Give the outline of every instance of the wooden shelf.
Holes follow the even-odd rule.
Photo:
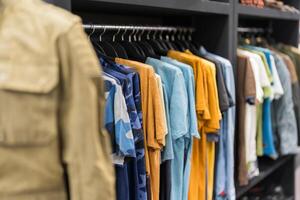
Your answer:
[[[242,5],[238,5],[237,7],[237,11],[239,15],[239,16],[244,17],[263,18],[281,19],[284,20],[291,20],[296,21],[300,19],[300,15],[298,14],[287,12],[283,12],[279,10],[268,8],[257,8],[249,6]]]
[[[240,187],[236,187],[236,198],[240,198],[241,197],[245,194],[251,189],[266,178],[279,168],[285,164],[293,158],[293,156],[286,156],[275,161],[267,160],[264,159],[262,163],[261,161],[259,164],[260,168],[260,173],[258,177],[253,178],[247,186]]]
[[[76,0],[71,4],[74,10],[80,9],[97,10],[105,8],[114,9],[122,9],[124,12],[124,8],[129,11],[132,10],[140,12],[148,11],[153,12],[160,11],[165,9],[170,12],[174,11],[175,12],[184,12],[188,13],[193,12],[207,14],[212,14],[229,15],[231,10],[230,8],[230,4],[228,3],[212,1],[187,0],[186,1],[172,0]]]

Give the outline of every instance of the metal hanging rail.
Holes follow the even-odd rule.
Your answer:
[[[272,29],[270,28],[250,28],[242,27],[238,27],[238,30],[237,28],[238,33],[271,33],[272,31]]]
[[[115,25],[107,25],[87,24],[89,25],[85,24],[83,25],[84,29],[88,29],[97,30],[97,29],[102,30],[135,30],[154,31],[179,31],[194,32],[195,30],[194,28],[186,27],[177,27],[159,26],[132,26],[124,25],[126,26],[120,25],[121,26]]]

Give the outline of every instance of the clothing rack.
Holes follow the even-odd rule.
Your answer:
[[[271,33],[272,31],[272,29],[270,28],[264,29],[266,28],[250,28],[242,27],[238,27],[238,33]]]
[[[87,24],[89,25],[85,24],[83,25],[84,29],[101,30],[134,30],[153,31],[161,31],[172,32],[170,31],[179,32],[188,32],[193,33],[195,30],[195,28],[187,27],[182,27],[156,26],[140,26],[116,25],[105,25]]]
[[[238,33],[272,33],[273,31],[272,24],[271,22],[269,26],[265,28],[253,27],[238,27],[237,30]]]

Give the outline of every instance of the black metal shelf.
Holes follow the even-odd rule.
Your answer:
[[[236,198],[240,198],[241,197],[245,194],[251,189],[259,183],[265,179],[274,172],[282,166],[288,162],[294,157],[292,156],[286,156],[275,161],[267,160],[264,159],[262,163],[261,161],[259,164],[260,171],[260,175],[252,179],[248,185],[247,186],[237,187],[236,188]]]
[[[257,8],[249,6],[241,5],[239,4],[237,7],[237,11],[240,17],[262,18],[269,18],[273,19],[290,20],[297,21],[300,19],[300,15],[298,14],[293,13],[289,12],[284,12],[279,10],[268,8]]]
[[[98,8],[107,8],[115,10],[118,9],[134,10],[139,11],[152,11],[154,12],[163,10],[172,12],[184,12],[189,13],[191,12],[207,14],[212,14],[229,15],[231,10],[230,7],[231,5],[229,3],[212,1],[187,0],[184,1],[180,0],[121,0],[76,0],[72,1],[73,10],[82,9],[95,10]]]

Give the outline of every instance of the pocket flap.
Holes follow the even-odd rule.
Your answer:
[[[36,66],[28,67],[29,66],[19,67],[13,67],[9,68],[5,67],[5,68],[0,66],[0,89],[19,92],[38,93],[48,93],[52,91],[58,83],[59,76],[58,73],[58,67],[53,65],[54,66],[44,66],[40,67]]]

